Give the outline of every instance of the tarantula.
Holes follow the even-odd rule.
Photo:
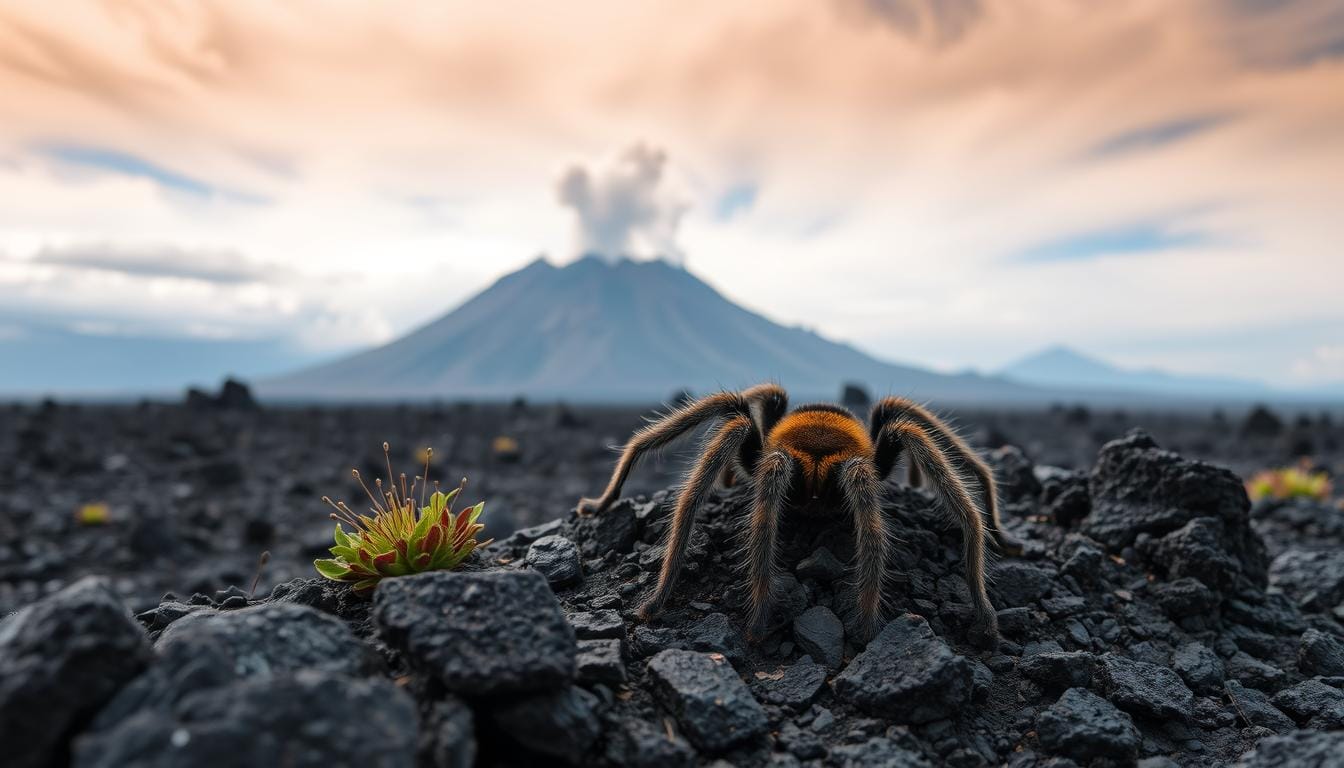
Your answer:
[[[660,448],[705,422],[715,422],[701,455],[688,472],[673,511],[657,585],[639,612],[647,620],[662,610],[679,573],[695,515],[717,479],[742,474],[751,489],[753,501],[746,531],[751,633],[758,638],[768,625],[777,572],[776,553],[780,515],[788,507],[803,506],[847,512],[852,519],[855,537],[854,575],[859,613],[867,638],[879,628],[892,537],[880,505],[882,483],[904,451],[908,454],[911,485],[927,480],[959,522],[964,536],[964,564],[974,610],[968,637],[978,645],[992,645],[997,639],[997,619],[985,590],[985,529],[1002,553],[1020,554],[1021,544],[1005,534],[999,524],[995,482],[991,470],[954,431],[922,406],[904,398],[886,397],[873,406],[868,427],[846,409],[827,404],[802,405],[790,411],[786,391],[771,383],[741,391],[712,394],[683,406],[634,433],[620,457],[603,496],[579,501],[580,514],[602,513],[616,500],[629,473],[646,452]],[[978,485],[978,504],[970,489]]]

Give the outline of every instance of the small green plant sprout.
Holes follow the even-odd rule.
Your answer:
[[[1305,463],[1297,467],[1264,470],[1256,474],[1247,484],[1248,495],[1255,501],[1267,498],[1281,500],[1304,498],[1320,501],[1328,500],[1332,492],[1331,484],[1328,476],[1325,472],[1312,470],[1309,465]]]
[[[358,470],[351,471],[370,499],[372,516],[355,513],[344,501],[334,502],[327,496],[322,500],[335,510],[330,517],[336,521],[332,558],[314,560],[314,566],[324,578],[353,583],[356,593],[368,593],[384,578],[436,570],[451,570],[460,565],[476,547],[488,545],[492,540],[478,542],[476,536],[485,526],[477,522],[484,505],[483,501],[454,513],[450,507],[467,484],[464,477],[458,488],[444,494],[434,481],[434,492],[425,499],[430,483],[427,478],[432,449],[425,451],[425,476],[415,476],[408,487],[406,474],[401,474],[398,482],[393,479],[388,444],[383,445],[388,471],[386,488],[381,477],[375,481],[376,492],[368,487]]]

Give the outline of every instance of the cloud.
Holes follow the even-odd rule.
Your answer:
[[[954,43],[963,37],[985,13],[984,0],[840,0],[843,5],[862,10],[892,29],[913,40],[924,40],[936,45],[944,45]]]
[[[1174,144],[1200,135],[1219,127],[1231,118],[1226,115],[1198,115],[1176,118],[1145,126],[1111,136],[1094,146],[1087,154],[1092,157],[1104,158],[1136,152],[1147,151]]]
[[[136,155],[102,147],[54,143],[39,146],[39,153],[65,164],[106,172],[148,179],[166,189],[204,198],[220,197],[239,202],[258,204],[265,203],[264,199],[252,194],[222,188],[192,176],[163,167]]]
[[[576,253],[580,255],[592,254],[611,261],[624,257],[657,257],[679,264],[684,263],[684,253],[677,241],[677,229],[687,208],[668,188],[666,177],[667,154],[663,151],[644,144],[635,144],[624,151],[612,162],[594,172],[581,165],[572,166],[558,179],[557,192],[559,202],[574,213],[576,228]]]
[[[1304,381],[1319,383],[1344,383],[1344,344],[1323,344],[1315,347],[1307,356],[1294,361],[1291,368],[1292,375]]]
[[[175,278],[222,284],[237,284],[259,282],[276,276],[277,267],[250,262],[236,252],[224,250],[190,249],[172,245],[136,245],[105,243],[91,243],[43,247],[33,259],[33,263],[120,273],[133,276]]]
[[[1016,254],[1014,259],[1024,262],[1038,262],[1084,260],[1108,256],[1165,251],[1199,244],[1203,239],[1196,234],[1176,231],[1175,222],[1163,223],[1144,222],[1115,228],[1078,233],[1034,245]]]

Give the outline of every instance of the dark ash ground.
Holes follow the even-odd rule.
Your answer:
[[[960,413],[964,433],[993,452],[1011,531],[1030,543],[1027,555],[998,563],[993,591],[1004,638],[996,652],[977,652],[965,643],[966,587],[960,576],[960,538],[927,495],[891,484],[884,504],[904,543],[894,568],[892,623],[866,650],[854,642],[843,568],[852,546],[844,522],[788,520],[790,580],[772,634],[756,646],[743,642],[733,534],[745,503],[741,490],[718,493],[700,517],[686,573],[665,617],[647,626],[630,613],[655,576],[667,505],[681,453],[651,463],[626,486],[632,497],[599,518],[572,518],[573,502],[604,484],[616,445],[640,422],[638,410],[514,405],[341,409],[226,409],[199,400],[192,406],[12,407],[0,416],[0,613],[35,604],[0,625],[0,738],[20,746],[15,765],[224,765],[295,764],[528,765],[543,761],[640,765],[1060,765],[1146,761],[1144,765],[1342,765],[1344,749],[1344,513],[1333,504],[1248,505],[1238,475],[1306,455],[1337,474],[1344,469],[1344,428],[1314,415],[1277,425],[1231,416],[1129,414],[1064,408],[1034,413]],[[357,500],[347,468],[380,474],[382,440],[392,442],[395,469],[414,473],[416,448],[435,446],[434,477],[470,476],[466,499],[486,498],[486,534],[502,539],[472,560],[471,574],[429,575],[387,583],[370,604],[313,577],[310,562],[331,544],[321,494]],[[100,500],[111,506],[106,526],[79,525],[74,510]],[[260,551],[273,557],[248,599]],[[492,444],[499,435],[514,438],[518,452]],[[1138,423],[1149,431],[1108,444]]]

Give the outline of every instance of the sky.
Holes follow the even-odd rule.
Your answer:
[[[817,0],[523,3],[387,2],[0,2],[0,347],[65,335],[280,347],[305,360],[387,340],[436,316],[541,253],[560,263],[587,251],[676,260],[749,309],[853,343],[881,358],[949,370],[992,369],[1059,342],[1123,365],[1256,378],[1291,388],[1344,382],[1344,6],[1334,0]]]

